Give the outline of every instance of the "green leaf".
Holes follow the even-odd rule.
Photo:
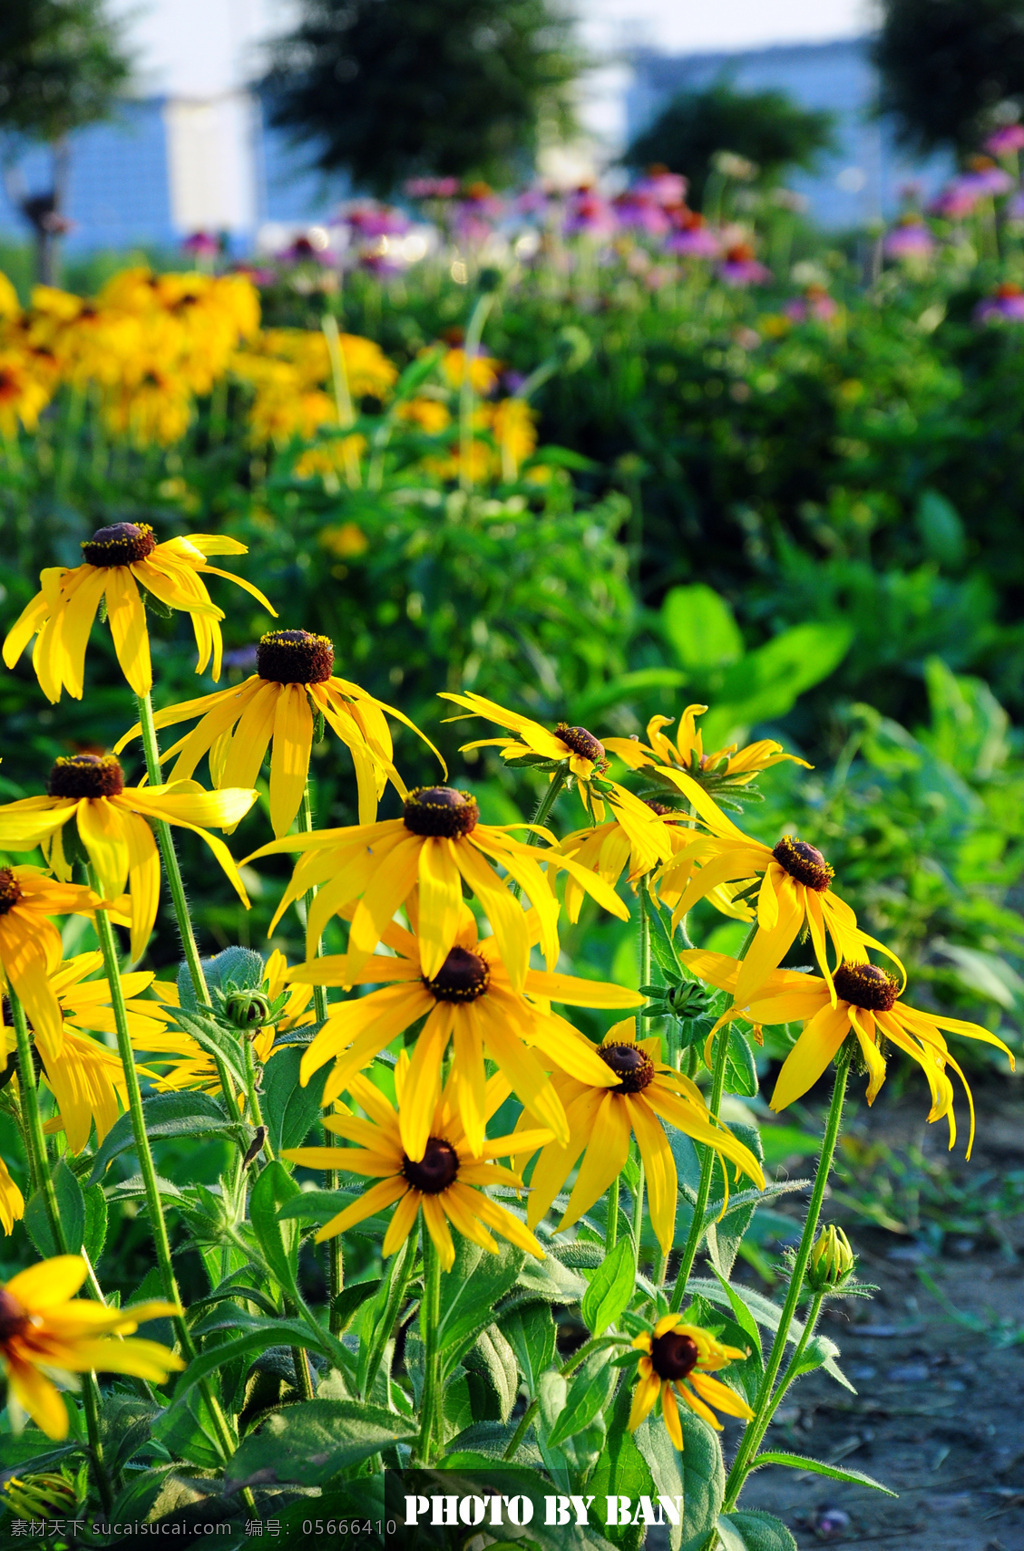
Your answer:
[[[164,1139],[205,1135],[233,1135],[236,1131],[218,1104],[211,1097],[199,1092],[184,1092],[152,1095],[142,1101],[147,1133],[151,1141]],[[135,1145],[130,1114],[126,1113],[120,1116],[97,1151],[88,1184],[93,1185],[101,1181],[112,1160]]]
[[[745,1097],[755,1097],[758,1092],[758,1079],[754,1057],[747,1039],[735,1023],[730,1023],[728,1027],[729,1041],[726,1061],[725,1092]]]
[[[606,1443],[587,1489],[594,1494],[597,1503],[610,1496],[625,1496],[634,1501],[642,1495],[654,1496],[654,1485],[650,1469],[628,1427],[632,1398],[632,1386],[628,1382],[620,1385],[609,1421]],[[639,1551],[647,1531],[643,1525],[633,1526],[608,1526],[605,1531],[608,1538],[625,1551]]]
[[[63,1157],[54,1168],[52,1176],[59,1217],[67,1252],[77,1254],[82,1247],[86,1216],[86,1208],[81,1186]],[[45,1259],[63,1252],[54,1240],[42,1192],[37,1190],[27,1204],[24,1218],[25,1226],[35,1246]]]
[[[729,604],[711,588],[702,583],[685,587],[674,587],[666,594],[661,611],[662,630],[675,650],[678,661],[690,677],[703,678],[716,669],[728,667],[742,657],[744,648],[743,639]]]
[[[617,1322],[629,1303],[634,1290],[636,1270],[636,1261],[631,1240],[627,1237],[620,1240],[592,1276],[581,1304],[583,1320],[593,1336],[597,1337]]]
[[[174,1013],[174,1020],[180,1028],[192,1036],[204,1051],[222,1062],[238,1089],[244,1090],[246,1086],[242,1041],[245,1036],[239,1030],[226,1028],[204,1010],[190,1011],[179,1007]]]
[[[108,1211],[106,1197],[101,1185],[92,1185],[87,1187],[83,1193],[85,1208],[85,1220],[82,1238],[83,1247],[95,1268],[102,1254],[106,1240],[108,1222]]]
[[[576,1374],[567,1391],[563,1409],[547,1435],[548,1448],[553,1448],[584,1430],[609,1402],[618,1376],[615,1370],[609,1366],[607,1351],[597,1351],[590,1356]]]
[[[576,713],[582,723],[588,723],[600,713],[615,705],[634,700],[638,694],[651,689],[679,689],[686,683],[686,675],[677,669],[662,667],[652,667],[637,670],[617,676],[599,689],[583,696],[578,703]]]
[[[786,715],[804,691],[828,677],[847,654],[853,638],[853,627],[843,621],[805,623],[786,630],[727,669],[719,685],[714,707],[702,721],[705,747],[713,748],[725,745],[733,734],[760,722]]]
[[[723,1551],[798,1551],[797,1542],[788,1528],[782,1521],[767,1513],[757,1510],[740,1510],[721,1515],[717,1525]]]
[[[520,1306],[501,1316],[498,1323],[514,1352],[531,1398],[536,1396],[540,1375],[549,1368],[554,1357],[556,1329],[549,1305],[535,1302]]]
[[[394,1412],[361,1402],[342,1400],[316,1400],[298,1403],[264,1417],[257,1432],[245,1438],[225,1470],[225,1491],[231,1494],[247,1486],[293,1485],[319,1487],[373,1455],[415,1437],[415,1428]]]
[[[498,1399],[500,1418],[502,1422],[507,1422],[519,1391],[519,1377],[514,1350],[497,1325],[492,1323],[481,1333],[463,1361],[466,1368],[477,1366],[471,1359],[477,1359],[486,1373]]]
[[[682,977],[689,978],[688,972],[683,971],[678,959],[671,929],[662,911],[648,895],[647,902],[648,913],[651,925],[650,938],[651,947],[654,957],[662,971],[668,978],[670,983],[677,981]]]
[[[354,1192],[347,1191],[301,1190],[281,1207],[278,1213],[281,1219],[296,1218],[323,1226],[356,1197]]]
[[[316,1073],[306,1087],[300,1086],[299,1073],[304,1051],[301,1046],[292,1046],[277,1052],[262,1070],[262,1110],[268,1129],[271,1146],[276,1155],[285,1149],[302,1146],[310,1129],[319,1116],[326,1071]]]
[[[496,1256],[460,1237],[453,1269],[441,1277],[441,1315],[439,1327],[439,1343],[445,1368],[450,1369],[478,1332],[493,1321],[497,1302],[515,1283],[525,1258],[522,1252],[503,1242]]]
[[[835,1480],[867,1486],[896,1499],[898,1494],[863,1472],[834,1465],[808,1457],[777,1451],[765,1451],[755,1457],[752,1468],[773,1465],[780,1465],[825,1476]]]
[[[762,1356],[762,1344],[758,1325],[739,1292],[729,1284],[725,1278],[716,1270],[716,1274],[727,1296],[737,1323],[749,1338],[759,1358]]]
[[[280,1220],[278,1209],[300,1191],[298,1184],[278,1160],[263,1167],[250,1194],[249,1214],[252,1228],[265,1258],[279,1285],[293,1297],[297,1297],[297,1253],[300,1234],[295,1220]]]
[[[714,1269],[726,1280],[730,1276],[741,1243],[755,1211],[764,1198],[763,1193],[742,1192],[746,1200],[734,1201],[722,1219],[707,1226],[707,1245]],[[733,1123],[732,1129],[737,1138],[750,1148],[759,1161],[763,1161],[759,1133],[756,1127]]]
[[[682,1454],[677,1454],[660,1415],[650,1415],[634,1435],[639,1449],[649,1464],[657,1494],[673,1497],[682,1495],[684,1502],[683,1525],[670,1528],[670,1537],[673,1551],[692,1542],[696,1550],[715,1526],[724,1497],[725,1474],[720,1443],[717,1435],[694,1415],[685,1404],[679,1404],[679,1411],[684,1443]]]

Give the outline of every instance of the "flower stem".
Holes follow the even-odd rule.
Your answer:
[[[184,886],[173,837],[169,826],[164,820],[153,820],[179,930],[184,958],[187,965],[197,1001],[201,1006],[209,1007],[211,1003],[192,924]],[[151,785],[159,785],[163,780],[159,757],[159,750],[150,694],[136,696],[147,772]],[[236,1122],[241,1118],[231,1079],[221,1058],[213,1055],[214,1061],[229,1117]]]
[[[268,1163],[274,1161],[274,1154],[264,1122],[258,1095],[252,1042],[243,1035],[246,1084],[246,1098],[249,1123],[258,1130],[262,1128],[264,1132],[262,1150]]]
[[[845,1048],[839,1054],[832,1094],[815,1181],[799,1246],[796,1253],[788,1291],[775,1337],[758,1394],[754,1417],[748,1423],[727,1480],[725,1506],[728,1510],[735,1504],[751,1466],[752,1459],[767,1428],[777,1400],[773,1400],[773,1388],[784,1358],[789,1332],[800,1298],[807,1266],[813,1245],[841,1126],[850,1060],[849,1050]]]
[[[167,1301],[180,1306],[180,1298],[172,1263],[171,1251],[154,1162],[146,1127],[140,1087],[133,1052],[113,930],[106,911],[98,908],[94,913],[95,926],[104,962],[104,969],[110,992],[118,1051],[125,1079],[132,1133],[139,1160],[163,1295]],[[217,1398],[208,1380],[200,1380],[200,1387],[218,1434],[218,1440],[226,1458],[233,1452],[236,1445]],[[198,1354],[182,1312],[174,1317],[175,1332],[185,1360],[193,1361]],[[90,867],[90,880],[95,888],[96,882]]]
[[[339,1233],[330,1239],[326,1243],[329,1330],[336,1335],[340,1334],[340,1317],[336,1307],[337,1300],[343,1288],[344,1274],[342,1241]],[[314,828],[309,783],[307,778],[300,813],[300,830],[305,833],[312,833]],[[313,994],[315,1018],[318,1023],[326,1019],[328,1010],[326,986],[314,983]],[[330,1191],[338,1191],[340,1180],[338,1171],[328,1170],[325,1174],[325,1187]],[[331,1131],[324,1127],[325,1146],[332,1148],[340,1146],[340,1139]],[[307,922],[317,891],[315,886],[306,891],[305,900]],[[315,957],[320,958],[322,951],[322,940],[317,940]]]
[[[39,1108],[35,1069],[30,1038],[24,1009],[13,987],[8,983],[8,994],[16,1037],[23,1134],[33,1188],[41,1194],[56,1254],[67,1255],[69,1248],[47,1159],[45,1140]],[[95,1372],[83,1374],[82,1396],[87,1432],[95,1469],[96,1483],[104,1510],[109,1514],[113,1505],[113,1492],[105,1463],[99,1429],[99,1392]]]
[[[609,1188],[607,1200],[607,1206],[605,1244],[606,1254],[610,1253],[615,1246],[617,1239],[620,1187],[620,1181],[618,1175]]]
[[[547,820],[565,784],[567,767],[563,764],[553,772],[549,783],[538,802],[531,820],[532,825],[541,826],[546,825]],[[539,838],[532,828],[527,834],[525,845],[535,845],[539,843]]]
[[[440,1286],[441,1264],[437,1251],[424,1224],[422,1232],[423,1272],[423,1297],[421,1307],[420,1324],[425,1354],[421,1430],[418,1452],[420,1465],[429,1466],[432,1453],[432,1447],[441,1395],[439,1335],[440,1313]]]

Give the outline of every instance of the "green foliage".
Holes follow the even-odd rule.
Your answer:
[[[5,0],[0,9],[0,126],[36,140],[55,143],[73,131],[110,116],[117,94],[127,81],[130,67],[115,22],[105,14],[104,0]]]
[[[549,0],[305,0],[297,28],[277,46],[275,64],[264,83],[274,122],[311,141],[321,169],[347,171],[357,187],[388,194],[407,178],[428,174],[470,175],[505,184],[531,164],[542,120],[554,118],[564,130],[572,122],[565,90],[580,68],[569,22]]]
[[[905,143],[924,152],[943,146],[967,151],[992,123],[992,111],[1007,102],[1024,103],[1024,9],[1019,0],[884,0],[881,32],[873,49],[882,80],[879,110],[893,117]]]
[[[726,80],[720,80],[704,90],[679,92],[668,101],[652,124],[634,138],[622,159],[633,168],[659,163],[686,174],[694,202],[699,205],[705,199],[709,178],[714,175],[715,152],[729,151],[752,162],[766,182],[777,182],[789,169],[812,167],[821,152],[834,148],[833,115],[828,111],[803,108],[779,90],[739,91]]]

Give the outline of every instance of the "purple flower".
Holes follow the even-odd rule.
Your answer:
[[[971,214],[977,205],[981,192],[966,185],[966,181],[958,179],[949,184],[935,199],[930,206],[930,213],[940,218],[952,220],[959,220]]]
[[[615,212],[607,201],[590,187],[582,186],[568,197],[564,230],[567,236],[585,235],[600,238],[610,237],[616,231],[617,225]]]
[[[783,309],[786,316],[794,322],[818,321],[823,322],[831,321],[838,312],[837,304],[824,287],[815,283],[806,288],[803,297],[790,301]]]
[[[214,257],[220,252],[221,246],[217,237],[204,231],[196,231],[184,239],[181,245],[183,250],[197,257]]]
[[[931,232],[917,216],[909,215],[885,237],[884,250],[887,256],[898,259],[916,259],[930,255],[935,246],[935,240]]]
[[[993,294],[979,303],[974,312],[975,321],[984,323],[1001,321],[1024,322],[1024,289],[1017,285],[1009,282],[998,286]]]
[[[710,229],[702,215],[681,206],[668,211],[674,228],[666,240],[666,251],[695,258],[717,258],[721,248],[720,240]]]
[[[638,187],[626,191],[614,200],[615,211],[620,225],[625,229],[637,230],[653,236],[664,235],[670,228],[669,219],[664,209],[654,198],[643,192]]]
[[[1024,149],[1024,126],[1017,124],[1011,124],[997,129],[984,143],[984,148],[993,156],[1002,156]]]
[[[403,188],[408,197],[416,199],[439,199],[452,198],[458,193],[459,185],[458,179],[451,177],[428,177],[407,180]]]
[[[735,287],[764,284],[771,280],[771,272],[756,260],[753,249],[746,244],[741,243],[733,246],[728,249],[718,271],[720,278],[726,283]]]
[[[367,202],[351,206],[345,212],[343,218],[356,238],[367,240],[402,235],[407,231],[410,223],[404,212],[385,205]]]
[[[667,168],[659,165],[648,168],[645,176],[633,185],[633,193],[643,198],[652,200],[657,204],[665,208],[682,205],[688,189],[688,180],[681,175],[670,172]]]

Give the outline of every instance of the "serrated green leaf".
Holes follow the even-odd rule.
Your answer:
[[[765,1451],[755,1457],[752,1468],[773,1465],[780,1465],[821,1475],[840,1481],[868,1486],[890,1497],[896,1498],[900,1495],[865,1473],[846,1467],[840,1467],[813,1458],[777,1451]]]
[[[71,1253],[78,1253],[82,1245],[86,1218],[86,1208],[81,1185],[62,1157],[53,1170],[52,1177],[60,1222],[67,1251]],[[27,1204],[24,1217],[25,1226],[36,1248],[45,1259],[63,1252],[54,1239],[42,1192],[35,1191]]]
[[[525,1258],[523,1252],[503,1243],[498,1254],[492,1254],[467,1240],[459,1238],[453,1269],[441,1277],[441,1314],[439,1328],[439,1341],[443,1364],[448,1370],[480,1330],[493,1321],[497,1301],[514,1286]]]
[[[225,990],[229,983],[240,989],[257,989],[262,986],[265,975],[265,966],[262,956],[253,950],[231,946],[215,956],[201,960],[204,979],[209,989]],[[180,1007],[187,1011],[196,1011],[199,1006],[187,963],[182,962],[177,973],[177,985]]]
[[[618,1375],[610,1366],[605,1351],[598,1351],[588,1358],[571,1381],[565,1397],[563,1408],[547,1434],[548,1448],[555,1448],[568,1439],[585,1430],[610,1400]]]
[[[293,1298],[298,1297],[297,1278],[297,1258],[299,1230],[294,1220],[281,1220],[278,1209],[299,1192],[299,1186],[281,1163],[275,1160],[261,1171],[250,1194],[249,1213],[252,1229],[270,1269],[280,1286]]]
[[[302,1087],[298,1078],[304,1050],[299,1045],[277,1052],[262,1070],[262,1112],[268,1127],[270,1143],[275,1155],[285,1149],[303,1146],[311,1127],[321,1114],[321,1100],[327,1068],[315,1074],[307,1086]]]
[[[729,1043],[726,1063],[725,1092],[744,1097],[753,1097],[757,1095],[759,1086],[755,1061],[748,1041],[734,1022],[728,1025],[729,1035]]]
[[[279,1484],[318,1487],[371,1456],[415,1437],[415,1427],[394,1412],[362,1402],[342,1400],[311,1400],[271,1413],[262,1420],[258,1431],[246,1437],[225,1470],[225,1491],[235,1492],[247,1485],[264,1486]]]
[[[147,1133],[151,1141],[178,1137],[206,1135],[232,1135],[237,1131],[216,1102],[205,1094],[198,1092],[155,1094],[142,1101]],[[96,1154],[88,1184],[93,1185],[101,1181],[112,1160],[134,1146],[131,1116],[127,1112],[119,1117]]]
[[[535,1302],[517,1307],[501,1316],[498,1323],[514,1352],[531,1398],[536,1396],[540,1375],[551,1366],[555,1350],[556,1330],[549,1304]]]
[[[593,1336],[599,1336],[617,1321],[630,1302],[635,1286],[636,1262],[631,1239],[621,1239],[594,1273],[581,1303],[581,1312],[585,1323]]]
[[[759,1510],[736,1510],[720,1515],[717,1527],[723,1551],[798,1551],[797,1542],[787,1526],[774,1516]]]

